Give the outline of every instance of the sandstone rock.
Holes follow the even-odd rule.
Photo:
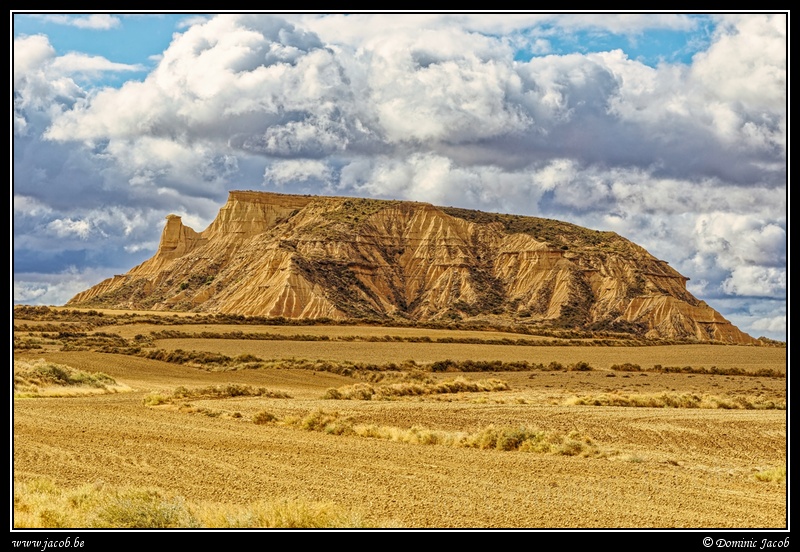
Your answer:
[[[113,277],[73,297],[69,305],[227,313],[293,318],[443,320],[486,320],[498,324],[525,324],[545,328],[567,328],[632,333],[642,336],[755,344],[754,340],[686,290],[687,278],[637,245],[612,232],[601,232],[554,220],[439,207],[423,203],[336,197],[316,197],[233,190],[216,219],[201,233],[183,225],[179,216],[169,214],[156,255],[124,275]]]

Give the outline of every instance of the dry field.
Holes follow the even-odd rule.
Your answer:
[[[332,341],[234,339],[156,338],[145,341],[148,348],[256,356],[261,359],[300,359],[384,363],[414,360],[421,368],[410,372],[357,372],[347,376],[327,371],[287,367],[223,370],[153,360],[130,354],[100,352],[96,346],[52,333],[15,331],[15,339],[39,340],[41,347],[15,350],[15,370],[37,359],[84,373],[103,373],[116,381],[122,391],[58,397],[17,398],[13,400],[13,476],[18,495],[14,515],[17,526],[71,526],[70,516],[27,503],[25,492],[45,481],[65,493],[80,489],[156,489],[170,497],[179,497],[203,524],[202,511],[242,512],[263,501],[334,505],[358,526],[416,528],[786,528],[787,524],[786,461],[787,451],[786,377],[647,372],[653,365],[786,371],[786,349],[690,345],[647,347],[581,347],[400,342],[336,341],[343,336],[460,337],[487,339],[534,337],[412,328],[213,326],[121,323],[88,329],[129,340],[167,329],[185,332],[271,332],[280,335],[328,335]],[[443,373],[426,372],[424,364],[443,359],[589,363],[593,370]],[[500,446],[487,438],[491,431],[521,434],[523,429],[546,435],[544,445]],[[372,390],[371,400],[329,398],[333,388],[342,394]],[[508,388],[490,391],[469,389],[496,379]],[[640,364],[643,371],[611,371],[611,364]],[[15,319],[15,324],[44,325],[52,322]]]

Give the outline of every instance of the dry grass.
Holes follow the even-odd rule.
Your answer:
[[[289,500],[259,501],[245,505],[232,505],[204,501],[195,503],[157,488],[112,487],[102,482],[73,488],[65,488],[44,477],[27,481],[14,481],[14,528],[68,528],[72,527],[128,529],[201,528],[344,528],[375,527],[366,523],[360,513],[342,508],[330,503],[316,503],[295,499]]]
[[[786,467],[771,468],[759,471],[754,474],[755,479],[762,482],[770,482],[782,484],[786,483]]]
[[[416,396],[436,394],[488,392],[509,390],[509,386],[506,382],[496,379],[469,381],[463,378],[455,378],[454,380],[422,383],[416,382],[400,382],[377,386],[363,383],[327,390],[323,398],[328,399],[361,400],[387,400],[407,396]]]
[[[511,427],[490,425],[475,431],[449,431],[432,429],[415,425],[408,429],[370,424],[355,424],[352,419],[338,412],[319,409],[301,417],[287,417],[279,423],[309,431],[316,431],[332,435],[345,435],[388,440],[403,443],[425,445],[441,445],[460,448],[472,448],[484,450],[514,451],[571,456],[595,456],[600,453],[592,440],[576,431],[572,431],[565,435],[555,431],[543,430],[526,426]]]
[[[67,366],[39,359],[34,361],[14,360],[14,383],[13,390],[15,398],[56,397],[64,397],[91,394],[113,393],[130,390],[127,386],[119,384],[112,378],[106,374],[99,372],[90,373]]]
[[[167,395],[160,393],[151,393],[142,400],[146,406],[156,406],[183,400],[224,399],[238,397],[292,398],[288,393],[269,389],[262,387],[256,387],[248,385],[229,383],[220,385],[214,385],[201,388],[189,388],[182,386],[175,388],[171,394]]]
[[[686,408],[769,410],[771,409],[786,410],[786,402],[779,402],[761,397],[748,397],[744,396],[728,397],[722,397],[713,395],[688,393],[664,393],[651,394],[629,394],[607,393],[595,395],[584,395],[569,398],[565,404],[572,405],[607,406],[662,408]]]
[[[197,413],[212,417],[221,417],[238,419],[243,417],[242,412],[196,406],[188,401],[193,400],[216,400],[243,397],[288,399],[292,396],[285,392],[247,385],[227,383],[229,384],[206,386],[208,387],[190,389],[184,386],[177,387],[171,394],[157,393],[159,392],[150,393],[143,398],[143,404],[148,407],[166,407],[172,410],[178,410],[185,413]],[[267,423],[273,419],[272,415],[262,411],[253,417],[253,422],[259,424]]]

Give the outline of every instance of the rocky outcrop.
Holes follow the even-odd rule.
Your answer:
[[[420,203],[337,197],[316,197],[233,190],[211,226],[199,233],[183,225],[179,216],[169,214],[156,255],[127,274],[113,277],[77,295],[68,304],[143,309],[197,311],[293,318],[447,320],[467,319],[560,328],[623,332],[646,336],[740,343],[756,342],[686,290],[686,278],[640,247],[614,233],[595,231],[559,221],[441,207]]]

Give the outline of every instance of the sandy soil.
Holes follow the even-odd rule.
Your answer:
[[[510,383],[510,391],[429,396],[393,401],[334,401],[321,399],[326,389],[351,384],[357,380],[327,373],[293,370],[259,370],[212,372],[132,357],[88,352],[30,353],[15,355],[19,358],[42,358],[90,371],[101,371],[132,388],[132,392],[96,396],[15,400],[13,404],[13,475],[18,480],[45,475],[68,487],[101,480],[114,485],[157,486],[190,499],[244,504],[263,499],[299,498],[334,503],[360,510],[369,519],[410,527],[537,528],[619,527],[624,528],[784,528],[787,524],[786,483],[759,481],[753,476],[760,471],[786,465],[787,411],[570,406],[567,399],[576,395],[616,391],[622,393],[705,393],[720,396],[761,396],[786,401],[786,379],[675,374],[614,374],[605,371],[465,374],[470,380],[496,377]],[[524,424],[562,432],[577,431],[591,438],[602,454],[591,457],[546,455],[410,444],[352,436],[334,436],[276,424],[256,425],[248,417],[263,409],[280,416],[303,415],[320,407],[354,417],[357,422],[405,428],[418,425],[433,429],[468,431],[487,426]],[[194,402],[198,405],[242,414],[242,418],[215,417],[144,406],[143,399],[148,393],[217,383],[245,383],[289,392],[290,399],[242,398]],[[736,354],[741,348],[716,347],[718,355]]]

